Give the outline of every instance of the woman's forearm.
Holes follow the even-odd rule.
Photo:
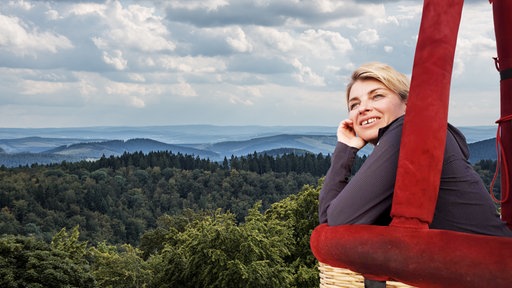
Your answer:
[[[331,158],[331,166],[327,173],[320,193],[319,202],[319,219],[320,223],[327,223],[327,211],[332,200],[335,199],[347,184],[351,175],[351,169],[355,159],[358,150],[356,149],[337,141],[337,145]]]

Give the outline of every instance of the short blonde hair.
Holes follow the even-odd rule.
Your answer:
[[[386,64],[378,62],[371,62],[362,65],[354,71],[351,77],[351,81],[348,83],[346,91],[346,100],[348,105],[350,91],[354,83],[359,80],[376,80],[380,82],[389,89],[399,95],[403,102],[407,102],[408,95],[409,93],[410,81],[406,75],[399,72],[390,66]]]

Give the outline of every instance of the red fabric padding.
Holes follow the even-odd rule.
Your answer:
[[[492,0],[498,60],[498,68],[500,72],[512,69],[512,23],[510,22],[512,17],[512,0]],[[508,184],[512,179],[512,125],[510,121],[500,123],[501,131],[501,144],[506,156],[502,161],[508,161],[505,164],[509,167],[508,174],[502,173],[502,185],[507,182],[505,177],[509,179]],[[502,118],[512,115],[512,79],[500,80],[500,95],[501,109],[500,113]],[[512,229],[512,197],[508,197],[508,199],[501,204],[502,210],[502,219],[506,221],[509,227]],[[509,192],[512,190],[512,187],[507,187]],[[501,191],[506,190],[502,187]],[[506,171],[504,168],[502,172]]]
[[[395,220],[392,225],[400,225],[408,219],[415,218],[424,223],[428,223],[432,221],[438,194],[446,138],[450,85],[457,37],[463,4],[463,0],[425,0],[413,67],[410,90],[403,127],[396,181],[391,214],[394,218],[403,218],[399,224]]]
[[[496,288],[512,286],[512,261],[501,261],[501,259],[512,259],[512,238],[495,237],[441,230],[361,225],[330,226],[323,224],[313,230],[311,241],[311,247],[314,255],[319,261],[335,267],[340,267],[359,272],[369,278],[397,280],[418,287],[457,287],[474,288],[491,287]]]

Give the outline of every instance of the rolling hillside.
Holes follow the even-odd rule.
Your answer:
[[[151,139],[108,140],[102,141],[90,140],[32,137],[14,139],[0,140],[0,164],[9,167],[15,167],[21,165],[30,165],[34,163],[45,164],[67,161],[92,160],[97,159],[104,155],[108,157],[121,155],[126,152],[131,153],[141,151],[145,153],[152,151],[166,151],[197,156],[201,158],[207,158],[213,161],[222,161],[224,157],[241,156],[258,152],[276,153],[276,151],[306,151],[316,154],[331,154],[336,144],[336,137],[323,135],[281,134],[269,136],[259,137],[248,140],[232,141],[224,141],[216,143],[177,144],[169,144]],[[496,160],[495,139],[487,139],[469,144],[471,153],[470,162],[474,163],[482,159]],[[371,151],[371,146],[367,145],[360,153],[368,155]]]
[[[223,156],[240,155],[246,155],[251,153],[283,148],[292,148],[305,150],[317,154],[321,153],[326,154],[332,153],[336,142],[336,138],[332,136],[318,135],[291,135],[281,134],[283,135],[278,135],[263,137],[242,141],[229,141],[210,144],[191,145],[196,148],[213,151]]]
[[[204,158],[218,158],[218,154],[210,151],[197,149],[192,147],[188,147],[164,143],[150,139],[131,139],[126,141],[120,140],[113,140],[98,142],[79,143],[75,144],[62,146],[46,151],[46,153],[62,155],[67,155],[88,158],[99,158],[103,155],[108,156],[112,155],[116,156],[128,152],[128,153],[139,152],[147,153],[153,151],[171,151],[175,153],[194,155]]]

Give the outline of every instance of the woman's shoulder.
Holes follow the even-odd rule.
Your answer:
[[[469,153],[470,153],[468,144],[464,135],[461,131],[449,123],[448,126],[447,145],[446,150],[449,151],[451,147],[460,151],[460,152],[465,159],[469,159]],[[448,144],[452,143],[452,145]]]

